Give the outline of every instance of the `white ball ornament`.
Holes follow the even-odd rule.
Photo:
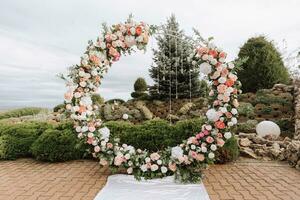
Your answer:
[[[128,114],[123,114],[122,118],[125,120],[127,120],[129,118]]]
[[[256,129],[256,133],[257,131],[258,136],[263,137],[269,135],[271,135],[277,137],[280,135],[281,131],[279,126],[275,123],[271,121],[263,121],[258,124],[257,123]]]
[[[212,68],[210,64],[206,62],[205,62],[201,64],[200,63],[199,69],[200,67],[200,72],[207,75],[211,73],[212,72]]]

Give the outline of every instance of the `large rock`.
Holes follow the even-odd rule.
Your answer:
[[[195,104],[191,102],[187,102],[189,103],[185,103],[179,110],[178,113],[181,114],[185,115],[186,114],[190,111],[193,106],[195,106]]]
[[[241,155],[242,155],[252,158],[257,159],[258,157],[251,148],[247,147],[241,147],[240,149]]]
[[[243,147],[249,147],[250,146],[252,142],[247,138],[241,138],[239,141],[240,146]]]
[[[268,135],[277,136],[277,138],[280,134],[280,127],[275,123],[271,121],[263,121],[258,124],[257,123],[256,130],[257,134],[261,137],[264,137]]]
[[[145,119],[149,120],[153,118],[153,113],[145,106],[144,102],[140,101],[137,101],[136,104],[136,108],[140,110],[143,115]]]

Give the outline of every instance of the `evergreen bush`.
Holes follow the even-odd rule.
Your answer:
[[[238,77],[242,84],[242,90],[245,92],[254,92],[260,89],[266,88],[270,88],[276,83],[289,83],[289,73],[285,67],[280,54],[272,42],[268,41],[263,35],[258,37],[254,37],[249,39],[240,49],[238,56],[241,59],[248,58],[242,66],[243,69],[238,72]]]

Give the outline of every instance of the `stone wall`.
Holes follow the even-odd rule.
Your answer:
[[[294,114],[295,122],[295,128],[294,139],[300,140],[300,80],[295,80],[294,83],[294,100],[295,116]]]

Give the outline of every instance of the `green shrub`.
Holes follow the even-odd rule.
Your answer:
[[[119,99],[115,98],[117,99],[111,99],[105,102],[105,103],[112,104],[116,102],[119,103],[123,104],[124,103],[126,102],[122,99]]]
[[[285,67],[280,54],[272,42],[267,41],[263,35],[258,37],[254,37],[249,39],[240,49],[238,56],[241,59],[248,57],[246,62],[242,66],[243,70],[238,72],[238,76],[242,84],[242,90],[245,92],[254,92],[259,89],[266,88],[270,88],[276,83],[289,83],[289,75],[287,70]]]
[[[218,149],[216,155],[216,163],[220,163],[222,164],[227,162],[236,161],[239,156],[239,151],[238,142],[236,138],[234,137],[232,137],[225,142],[224,146]]]
[[[134,86],[134,91],[139,92],[145,92],[147,89],[147,84],[144,78],[140,77],[135,81]]]
[[[150,97],[147,93],[143,92],[137,92],[139,91],[135,92],[137,91],[131,93],[131,97],[134,97],[132,98],[142,100],[146,100],[150,99]]]
[[[160,150],[169,146],[175,146],[180,143],[184,140],[193,135],[201,130],[201,127],[204,122],[203,118],[198,119],[186,120],[178,122],[174,125],[170,125],[168,121],[164,120],[150,120],[143,123],[139,125],[135,125],[128,122],[117,121],[115,122],[110,122],[104,123],[111,131],[112,136],[120,138],[121,142],[135,146],[136,148],[147,149],[151,151],[155,151]]]
[[[65,104],[59,104],[57,105],[53,108],[53,112],[61,112],[65,110]]]
[[[29,108],[24,108],[16,109],[8,111],[1,113],[0,114],[0,119],[12,118],[13,116],[14,118],[18,117],[30,115],[34,115],[40,113],[40,112],[46,110],[42,108],[28,107]]]
[[[237,125],[237,129],[236,127],[237,131],[236,132],[252,133],[255,132],[255,129],[258,122],[255,120],[248,120],[249,121],[242,123],[238,123]]]
[[[241,102],[239,108],[238,106],[238,111],[239,115],[245,116],[245,117],[249,118],[253,118],[255,115],[254,108],[252,104],[250,103],[245,103]]]
[[[99,105],[105,104],[104,103],[104,98],[102,97],[98,94],[93,94],[91,98],[93,103]]]
[[[73,131],[68,128],[61,130],[57,129],[48,129],[33,143],[31,147],[31,151],[34,157],[38,160],[54,162],[61,161],[65,161],[69,160],[82,158],[82,149],[77,148],[78,140],[76,136]]]
[[[37,138],[41,135],[43,131],[50,127],[51,126],[46,123],[31,122],[29,123],[24,123],[13,125],[4,125],[5,128],[1,128],[0,131],[0,159],[14,159],[22,157],[26,157],[31,156],[30,149],[30,147]]]

